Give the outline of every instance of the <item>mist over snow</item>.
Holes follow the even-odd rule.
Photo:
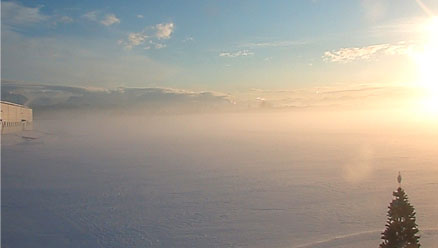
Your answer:
[[[385,223],[387,207],[397,186],[396,177],[399,170],[404,175],[403,186],[416,209],[423,247],[431,247],[438,242],[437,162],[438,133],[437,126],[420,129],[414,124],[387,121],[383,117],[337,112],[291,112],[230,113],[211,113],[137,116],[103,115],[81,118],[36,120],[32,131],[2,136],[2,246],[21,247],[225,247],[357,248],[377,247]]]

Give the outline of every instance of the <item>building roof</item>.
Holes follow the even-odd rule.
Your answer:
[[[2,104],[5,104],[13,106],[25,108],[30,109],[30,108],[24,105],[22,105],[18,104],[5,101],[1,100],[0,101]]]

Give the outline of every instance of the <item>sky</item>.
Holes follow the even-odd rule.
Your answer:
[[[412,54],[425,39],[424,25],[438,9],[438,2],[434,0],[413,1],[367,0],[350,0],[334,1],[322,0],[280,1],[77,1],[2,1],[1,9],[2,31],[2,80],[8,80],[59,85],[112,88],[117,87],[167,87],[183,89],[236,92],[254,89],[273,90],[360,84],[398,84],[409,83],[416,80],[418,73]]]

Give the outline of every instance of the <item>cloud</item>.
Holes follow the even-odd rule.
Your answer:
[[[385,22],[379,22],[379,24],[372,26],[368,32],[368,35],[373,36],[379,37],[383,37],[387,38],[388,36],[403,37],[416,37],[417,40],[424,36],[426,32],[425,32],[424,28],[431,19],[427,17],[411,17],[409,18],[405,18],[397,19]]]
[[[231,52],[223,52],[218,55],[221,57],[227,57],[232,58],[244,56],[251,56],[255,54],[251,51],[247,50],[239,50],[241,51]]]
[[[166,44],[159,42],[159,40],[168,39],[170,38],[173,31],[174,23],[161,23],[154,26],[145,27],[142,31],[138,32],[132,32],[128,34],[127,40],[122,40],[117,43],[124,46],[126,49],[130,50],[135,47],[146,44],[149,44],[142,48],[147,50],[153,47],[156,49],[161,49],[166,47]]]
[[[103,19],[99,22],[106,26],[110,26],[117,23],[120,23],[120,19],[119,19],[113,14],[107,14],[104,19]]]
[[[25,104],[37,110],[41,110],[92,109],[116,109],[137,111],[141,109],[146,112],[195,112],[209,110],[219,110],[223,108],[232,107],[233,103],[230,96],[222,93],[206,91],[193,91],[169,88],[154,87],[146,88],[127,88],[125,87],[112,89],[64,86],[55,85],[33,84],[29,84],[3,80],[2,85],[2,99],[12,101],[21,100],[20,104]]]
[[[110,26],[117,23],[120,23],[120,19],[115,16],[115,14],[107,14],[103,16],[101,12],[102,11],[94,10],[96,11],[91,11],[86,13],[83,15],[81,16],[84,18],[91,21],[98,22],[106,26]]]
[[[156,49],[161,49],[166,47],[166,44],[161,43],[153,41],[154,40],[149,40],[149,44],[152,46]],[[146,48],[148,49],[151,47],[149,46]]]
[[[164,23],[158,24],[155,26],[156,30],[156,37],[159,39],[168,39],[170,38],[172,33],[173,33],[174,27],[174,23],[170,22],[172,23]]]
[[[62,16],[60,17],[59,17],[57,21],[63,23],[72,23],[74,21],[73,18],[72,18],[68,16]]]
[[[181,70],[179,67],[156,61],[142,54],[121,52],[113,49],[115,41],[100,39],[90,40],[85,37],[48,37],[36,36],[30,37],[10,30],[2,29],[2,78],[30,81],[38,81],[54,83],[59,82],[66,84],[73,82],[86,85],[91,83],[95,85],[135,85],[153,82],[160,83],[168,80]],[[120,47],[127,41],[119,41]]]
[[[144,32],[133,32],[128,34],[128,41],[124,43],[126,49],[131,49],[134,47],[142,44],[145,43],[148,38],[148,34],[147,36]],[[119,42],[119,43],[123,44],[123,41]]]
[[[82,17],[89,20],[93,21],[97,21],[98,19],[98,11],[92,11],[85,13]]]
[[[49,19],[49,16],[45,15],[40,12],[41,6],[36,7],[32,8],[33,7],[27,7],[15,2],[8,2],[2,1],[1,6],[1,18],[3,23],[12,26],[28,26],[37,24],[45,21]]]
[[[154,47],[157,49],[161,49],[166,47],[166,45],[165,44],[157,43],[153,45],[155,46]]]
[[[71,23],[74,21],[72,17],[57,14],[51,15],[47,15],[40,13],[43,6],[31,7],[27,7],[15,2],[2,2],[1,4],[2,26],[4,23],[6,29],[18,31],[21,29],[26,28],[32,27],[36,25],[42,26],[44,23],[47,27],[51,25],[56,25],[62,23]]]
[[[283,110],[287,111],[298,109],[327,109],[344,110],[353,109],[357,110],[364,109],[398,109],[402,106],[409,106],[409,102],[421,96],[421,92],[411,88],[398,85],[382,85],[372,84],[350,85],[341,85],[326,87],[297,89],[293,90],[273,90],[253,89],[245,92],[241,92],[234,96],[224,93],[209,91],[196,91],[159,87],[136,88],[130,87],[112,88],[104,87],[100,88],[78,87],[55,85],[48,85],[37,83],[26,83],[14,81],[2,80],[1,89],[2,99],[30,106],[38,110],[89,109],[116,109],[137,110],[144,109],[149,112],[177,112],[215,110],[249,110],[260,109]]]
[[[413,45],[405,42],[400,42],[396,44],[381,44],[362,47],[342,48],[338,50],[326,51],[323,56],[324,61],[335,62],[346,63],[357,60],[368,60],[375,57],[383,55],[405,55],[410,53],[413,49]]]
[[[140,14],[139,13],[136,17],[140,19],[144,18],[144,16]]]
[[[260,102],[267,102],[263,107],[269,106],[274,109],[282,109],[286,110],[291,109],[336,109],[340,110],[345,109],[366,109],[399,108],[401,106],[408,105],[410,100],[417,99],[421,92],[406,86],[400,85],[361,84],[360,84],[347,84],[343,85],[336,85],[314,88],[315,87],[290,90],[278,90],[252,89],[248,92],[242,93],[236,96],[241,105],[246,105],[255,108],[261,107]]]
[[[188,36],[181,41],[183,42],[189,42],[194,41],[194,38],[190,36]]]
[[[309,42],[301,41],[273,41],[269,42],[264,42],[246,43],[241,45],[241,47],[253,48],[257,48],[276,47],[288,47],[293,46],[304,45],[308,43]]]

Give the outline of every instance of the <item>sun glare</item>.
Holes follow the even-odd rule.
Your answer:
[[[416,57],[416,61],[418,66],[419,76],[418,82],[419,86],[424,93],[424,96],[420,102],[421,108],[425,113],[434,117],[438,117],[438,56],[438,17],[434,16],[425,26],[425,30],[427,33],[427,39],[421,52]]]

